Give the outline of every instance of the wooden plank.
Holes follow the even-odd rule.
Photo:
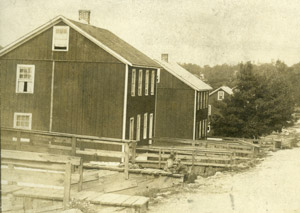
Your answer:
[[[1,150],[1,159],[5,159],[5,158],[9,159],[24,160],[34,161],[60,163],[65,163],[69,161],[70,161],[72,165],[80,165],[80,158],[76,157],[64,156],[52,154],[38,153],[33,152],[29,152],[10,150]]]
[[[19,167],[31,168],[42,169],[52,170],[59,171],[64,171],[65,167],[65,165],[63,164],[59,164],[43,162],[29,161],[17,160],[5,159],[1,159],[1,164],[4,165],[12,164]]]
[[[15,192],[14,191],[13,195],[19,197],[28,197],[40,199],[54,200],[58,201],[62,201],[63,199],[63,192],[61,189],[61,194],[55,193],[51,193],[54,191],[58,191],[56,190],[46,188],[44,189],[38,188],[40,189],[27,187],[23,189]]]
[[[137,201],[132,204],[134,206],[140,207],[148,203],[149,202],[149,198],[145,197],[140,197]]]
[[[134,204],[139,198],[140,200],[140,196],[131,196],[131,197],[121,203],[121,206],[129,207],[132,206],[133,202]]]
[[[52,173],[45,171],[39,170],[41,171],[34,171],[27,169],[16,169],[2,168],[1,171],[2,175],[1,176],[2,180],[3,180],[28,183],[40,184],[49,185],[61,186],[63,182],[64,178],[64,174],[62,173]]]
[[[126,144],[124,144],[125,148],[124,150],[125,156],[124,167],[125,165],[124,171],[125,179],[128,179],[129,177],[129,145],[127,142]]]
[[[61,211],[63,210],[63,206],[60,204],[57,205],[53,205],[49,206],[36,209],[28,210],[25,211],[25,213],[39,213],[52,212],[56,211],[57,212],[61,212],[57,210],[61,210]]]
[[[66,165],[65,175],[64,184],[64,196],[63,203],[64,209],[68,209],[67,208],[69,204],[70,198],[71,180],[71,172],[72,166],[70,162],[67,162]]]
[[[95,155],[105,157],[111,157],[122,158],[124,157],[124,153],[115,151],[101,150],[92,149],[88,149],[82,150],[78,149],[76,153],[79,155],[93,155],[93,156]]]
[[[9,185],[1,184],[1,194],[2,196],[5,195],[15,192],[24,188],[24,187],[16,185]]]
[[[125,181],[113,183],[104,186],[104,191],[105,193],[109,192],[113,192],[120,191],[122,190],[131,188],[136,187],[138,186],[137,182],[134,180],[125,180]]]
[[[119,194],[117,195],[116,193],[116,196],[110,200],[105,202],[106,206],[107,205],[122,206],[122,203],[130,198],[132,196],[128,195]]]

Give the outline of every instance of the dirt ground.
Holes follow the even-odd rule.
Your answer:
[[[256,166],[244,172],[234,173],[227,172],[223,173],[218,172],[216,175],[208,178],[200,178],[197,183],[183,188],[184,193],[175,194],[163,197],[155,204],[150,205],[149,212],[156,213],[164,212],[181,213],[224,213],[228,212],[249,213],[300,213],[300,148],[293,148],[295,149],[283,150],[269,153],[268,157],[264,158],[262,162]]]

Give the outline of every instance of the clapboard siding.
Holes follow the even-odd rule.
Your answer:
[[[194,105],[195,91],[175,77],[166,71],[167,70],[161,69],[160,83],[158,83],[157,100],[156,114],[156,118],[155,137],[167,137],[180,138],[193,139],[194,115]]]
[[[54,95],[53,110],[53,131],[105,137],[110,137],[121,138],[122,132],[123,101],[124,91],[125,65],[119,64],[89,63],[63,62],[56,62],[55,67]]]
[[[69,50],[65,52],[63,51],[52,51],[52,44],[53,26],[47,30],[36,36],[30,40],[13,50],[2,56],[2,59],[17,59],[40,60],[45,60],[68,61],[75,61],[94,62],[117,63],[121,63],[120,61],[105,51],[70,27],[69,44]],[[63,22],[56,25],[65,25]]]
[[[51,80],[51,76],[52,62],[47,62],[27,60],[1,60],[1,67],[0,72],[1,86],[0,84],[1,92],[1,126],[9,127],[13,127],[14,112],[32,113],[32,129],[41,130],[49,130],[50,102]],[[35,70],[34,93],[32,94],[16,93],[16,82],[17,64],[26,64],[35,65]]]

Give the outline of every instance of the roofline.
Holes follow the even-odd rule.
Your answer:
[[[131,65],[132,67],[143,68],[156,69],[161,69],[162,67],[161,66],[159,67],[160,66],[156,67],[152,66],[140,65],[133,64]]]
[[[163,67],[163,63],[162,65],[159,60],[154,60],[162,66],[162,68],[169,72],[169,73],[173,75],[178,79],[185,83],[185,84],[193,89],[193,90],[198,91],[208,91],[211,89],[199,89],[193,84],[192,84],[185,79],[180,77],[181,76],[177,74],[170,71],[164,66]],[[190,71],[185,70],[188,72]]]
[[[88,39],[109,53],[125,64],[132,66],[132,63],[127,60],[123,57],[111,49],[109,48],[101,42],[74,24],[63,16],[60,15],[32,31],[24,36],[23,36],[14,42],[5,47],[1,50],[0,51],[0,57],[10,51],[25,43],[33,37],[45,31],[51,27],[56,24],[61,20],[68,25]]]
[[[209,96],[213,94],[219,90],[221,89],[228,94],[230,95],[232,94],[230,94],[224,90],[222,88],[222,86],[218,88],[210,93]]]

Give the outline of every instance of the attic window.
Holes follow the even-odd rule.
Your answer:
[[[223,100],[224,98],[224,91],[218,91],[218,100]]]
[[[53,39],[52,50],[55,51],[68,51],[69,39],[69,27],[67,26],[54,26],[53,29]]]

